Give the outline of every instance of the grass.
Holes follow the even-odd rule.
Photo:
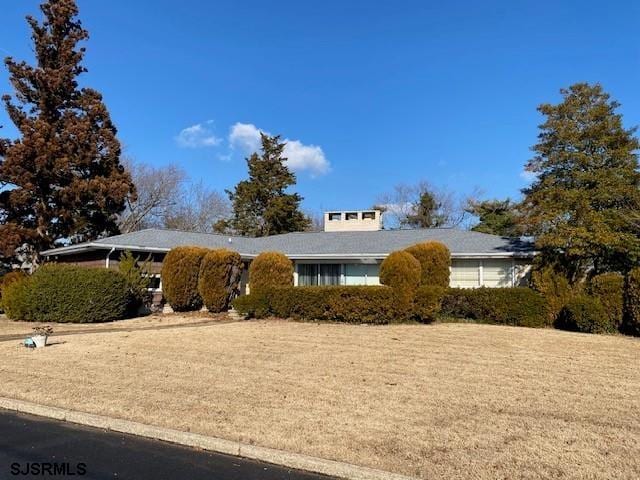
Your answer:
[[[407,325],[378,327],[299,323],[270,320],[171,330],[76,335],[59,339],[62,343],[34,352],[10,342],[0,343],[0,395],[113,416],[369,466],[423,478],[529,478],[640,478],[640,342],[631,338],[577,334],[558,331],[469,324]]]

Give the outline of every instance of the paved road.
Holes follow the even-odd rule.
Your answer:
[[[49,478],[145,480],[179,479],[194,480],[329,480],[325,476],[292,470],[268,464],[225,455],[212,453],[133,436],[0,410],[0,479]]]

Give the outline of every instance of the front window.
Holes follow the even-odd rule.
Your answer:
[[[341,264],[298,264],[298,286],[331,285],[341,285]]]

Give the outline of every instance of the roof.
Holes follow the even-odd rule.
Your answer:
[[[48,256],[69,254],[98,249],[111,249],[139,251],[163,252],[177,246],[191,245],[212,248],[227,248],[237,251],[244,257],[251,258],[264,251],[280,251],[292,258],[347,258],[362,257],[383,258],[391,252],[425,241],[439,241],[448,246],[453,257],[528,256],[533,255],[533,244],[528,241],[469,231],[446,228],[428,229],[330,232],[308,232],[290,233],[258,238],[157,229],[148,229],[114,236],[93,241],[45,251],[43,255]]]

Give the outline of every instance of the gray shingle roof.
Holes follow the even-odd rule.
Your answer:
[[[292,233],[256,238],[187,232],[171,230],[149,229],[115,236],[77,245],[50,250],[43,254],[48,255],[56,255],[94,248],[118,248],[136,250],[167,250],[177,246],[196,245],[211,248],[227,248],[235,250],[244,256],[254,256],[263,251],[280,251],[294,258],[314,257],[325,256],[329,257],[350,256],[384,256],[392,251],[402,249],[419,242],[434,240],[446,244],[454,256],[475,255],[531,255],[533,246],[530,242],[476,232],[445,228],[435,229],[362,231],[340,232],[308,232]]]

